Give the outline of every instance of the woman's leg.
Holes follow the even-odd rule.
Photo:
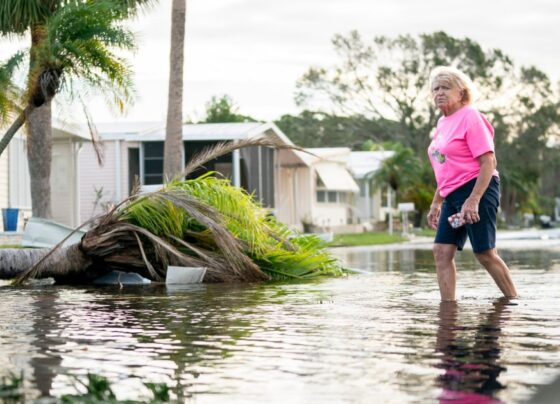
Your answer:
[[[492,277],[499,288],[506,297],[516,297],[517,293],[516,289],[511,278],[509,269],[503,260],[498,255],[496,248],[492,248],[479,253],[474,253],[477,259],[485,268]]]
[[[456,277],[456,269],[454,259],[455,253],[457,249],[457,246],[453,244],[445,244],[435,243],[433,247],[433,252],[435,261],[440,292],[442,301],[455,301]]]

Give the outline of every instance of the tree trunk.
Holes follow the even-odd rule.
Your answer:
[[[167,179],[175,178],[182,170],[184,162],[183,156],[182,125],[183,85],[184,48],[185,40],[186,0],[173,0],[172,7],[171,39],[170,58],[170,68],[168,98],[168,106],[166,128],[166,135],[164,149],[164,174]]]
[[[52,134],[51,111],[51,102],[49,101],[41,107],[31,110],[27,117],[28,138],[27,143],[27,152],[31,190],[32,215],[35,217],[47,218],[51,218],[51,194],[50,183],[52,152]]]
[[[2,138],[0,142],[0,155],[1,155],[13,137],[21,127],[24,123],[26,118],[26,114],[28,113],[29,107],[28,107],[23,111],[21,112]]]
[[[43,88],[37,76],[38,70],[42,67],[37,65],[40,59],[38,53],[41,43],[45,41],[47,33],[44,24],[36,24],[31,29],[31,40],[30,59],[28,79],[28,87],[31,92],[29,104],[35,106],[28,113],[26,117],[28,130],[27,153],[30,178],[32,213],[33,217],[51,218],[51,203],[50,180],[52,153],[52,138],[51,105],[49,96]]]
[[[90,259],[84,255],[80,248],[78,243],[67,247],[60,248],[55,251],[40,264],[37,274],[34,278],[42,278],[53,277],[58,281],[63,281],[67,283],[87,283],[101,274],[96,271],[92,271],[88,270],[92,263]],[[16,277],[32,266],[45,256],[51,249],[0,249],[0,279],[11,279]],[[82,282],[75,282],[78,280]]]

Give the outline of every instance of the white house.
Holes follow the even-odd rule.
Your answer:
[[[348,166],[349,170],[359,186],[360,190],[359,194],[355,199],[355,216],[360,223],[374,223],[385,220],[387,212],[389,206],[394,204],[394,194],[392,197],[390,187],[386,184],[375,184],[372,175],[381,167],[381,163],[386,159],[394,155],[394,151],[358,151],[356,152],[351,152],[348,162]]]
[[[347,148],[324,148],[306,149],[307,153],[290,149],[275,150],[262,147],[245,148],[206,164],[205,169],[217,171],[252,193],[283,222],[295,228],[303,229],[305,223],[318,231],[362,231],[364,222],[381,219],[379,197],[372,202],[370,214],[364,210],[359,185],[353,177],[353,173],[360,183],[369,183],[362,178],[378,168],[379,160],[385,155],[375,155],[377,159],[352,158],[353,153]],[[102,211],[106,206],[117,202],[128,196],[136,181],[141,185],[155,185],[163,183],[163,148],[165,136],[164,124],[150,122],[101,124],[96,127],[104,145],[105,162],[103,167],[99,167],[91,145],[84,145],[80,160],[80,176],[81,192],[80,209],[82,222]],[[287,136],[272,123],[225,123],[221,124],[183,124],[184,154],[186,161],[204,148],[222,141],[234,141],[256,137],[271,136],[288,145],[293,145]]]
[[[280,197],[277,213],[280,220],[297,228],[308,227],[304,230],[336,232],[360,232],[380,221],[384,221],[387,210],[388,193],[387,186],[374,187],[371,175],[379,168],[382,161],[394,153],[390,151],[376,152],[352,152],[349,148],[338,147],[334,148],[315,148],[305,149],[308,153],[298,152],[288,155],[280,151],[279,156]]]
[[[79,208],[80,185],[78,181],[79,161],[78,156],[83,145],[89,143],[91,137],[84,130],[61,122],[54,122],[53,127],[53,141],[51,173],[51,203],[53,220],[69,226],[76,226],[80,221]],[[20,209],[18,229],[22,228],[23,220],[31,215],[30,182],[26,148],[27,144],[24,130],[20,129],[19,133],[15,135],[0,158],[0,208],[16,208]]]
[[[106,205],[117,202],[128,196],[136,181],[141,185],[155,185],[163,183],[163,148],[165,136],[165,127],[162,123],[145,122],[117,123],[95,125],[104,144],[105,164],[99,167],[91,145],[85,145],[81,158],[80,182],[82,188],[80,204],[81,220],[85,221],[93,215],[100,213]],[[279,190],[279,165],[278,156],[280,152],[297,160],[294,150],[275,150],[264,147],[249,147],[228,154],[206,164],[205,171],[214,170],[231,179],[233,184],[242,186],[272,211],[278,212],[279,201],[285,197]],[[222,141],[236,141],[265,136],[272,137],[288,145],[293,145],[284,133],[272,123],[225,123],[221,124],[183,124],[184,158],[187,162],[193,155]],[[197,171],[192,176],[200,175],[203,171]]]
[[[279,219],[297,228],[307,227],[317,231],[353,231],[353,206],[355,195],[359,192],[359,188],[347,169],[347,163],[350,153],[350,148],[312,148],[305,149],[307,153],[298,151],[292,157],[280,152],[279,156],[280,168],[280,188],[282,197],[277,210]]]

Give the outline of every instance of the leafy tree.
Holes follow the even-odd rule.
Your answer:
[[[232,98],[227,95],[222,95],[221,97],[213,96],[206,105],[206,118],[201,122],[208,123],[240,122],[255,122],[258,121],[249,116],[246,116],[238,113],[239,108],[235,104]]]
[[[50,173],[52,140],[51,117],[51,99],[64,88],[73,95],[78,82],[88,84],[90,88],[106,96],[111,103],[121,110],[131,100],[132,90],[131,72],[125,60],[114,53],[113,49],[130,50],[134,48],[134,36],[120,22],[137,12],[141,6],[153,3],[153,0],[92,0],[88,1],[74,0],[31,0],[27,1],[8,0],[0,2],[0,35],[11,37],[30,33],[31,45],[1,65],[0,80],[4,82],[0,89],[0,116],[17,116],[0,143],[0,155],[20,127],[26,122],[28,127],[28,157],[31,180],[31,195],[33,216],[50,217]],[[28,67],[27,80],[24,88],[19,88],[16,84],[17,67],[22,68],[25,63]]]
[[[511,90],[513,94],[510,98],[510,105],[491,109],[489,114],[496,130],[495,141],[502,185],[502,207],[508,221],[517,221],[517,216],[524,212],[544,213],[539,204],[549,205],[549,215],[552,207],[550,200],[558,194],[558,188],[547,186],[546,180],[554,172],[560,153],[558,148],[550,147],[560,133],[558,124],[560,120],[560,104],[547,76],[535,67],[521,68],[517,76],[516,83]]]
[[[384,119],[372,119],[359,115],[349,117],[332,115],[322,112],[315,112],[304,110],[298,116],[284,115],[275,122],[281,130],[288,134],[293,142],[304,147],[322,147],[326,146],[341,147],[349,147],[355,150],[362,150],[364,142],[370,141],[375,142],[387,141],[395,137],[398,132],[398,126],[395,122]]]
[[[296,102],[301,106],[346,116],[361,115],[370,118],[383,118],[398,121],[400,132],[395,139],[419,153],[424,153],[429,141],[429,134],[436,123],[437,113],[429,99],[428,79],[430,71],[437,65],[448,65],[457,66],[469,76],[478,78],[477,83],[482,86],[484,95],[498,91],[503,87],[502,76],[513,68],[511,62],[500,50],[484,51],[478,44],[469,39],[458,39],[441,32],[420,35],[417,39],[407,34],[392,38],[383,36],[377,37],[370,43],[366,43],[356,30],[347,35],[335,35],[332,42],[336,52],[342,59],[340,63],[330,68],[310,68],[297,83]]]

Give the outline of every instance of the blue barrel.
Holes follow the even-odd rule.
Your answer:
[[[18,222],[19,210],[18,208],[3,208],[2,210],[3,222],[4,231],[16,231],[17,229]]]

